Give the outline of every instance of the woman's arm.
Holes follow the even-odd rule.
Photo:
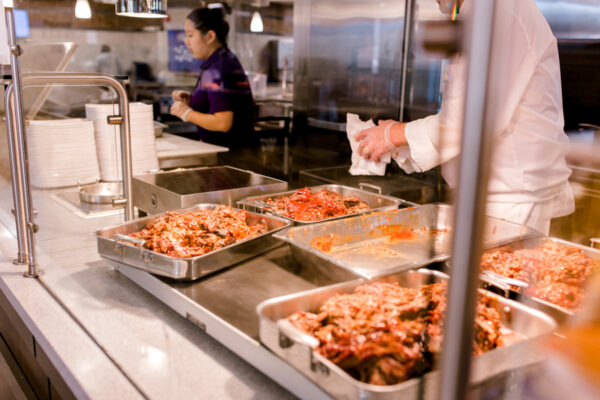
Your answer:
[[[231,128],[233,124],[233,119],[234,115],[233,111],[223,111],[212,114],[198,112],[193,110],[186,103],[179,101],[177,101],[171,106],[170,113],[182,119],[182,120],[191,122],[209,131],[222,132],[228,132]]]

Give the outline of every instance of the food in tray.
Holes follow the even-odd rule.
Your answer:
[[[328,235],[323,235],[314,237],[310,242],[310,246],[318,250],[324,251],[325,252],[329,252],[332,248],[335,237],[335,235],[333,234],[326,234]]]
[[[280,215],[300,221],[319,221],[325,219],[352,214],[371,209],[368,205],[355,196],[343,196],[338,193],[324,189],[312,194],[311,189],[306,187],[297,191],[292,195],[279,198],[269,198],[265,202],[273,207],[272,211]]]
[[[529,284],[526,293],[532,296],[552,303],[567,309],[575,309],[580,306],[584,298],[584,286],[588,278],[596,271],[600,269],[599,262],[586,255],[580,248],[549,241],[537,248],[531,249],[513,250],[509,248],[503,248],[483,254],[481,267],[504,276],[522,281]]]
[[[370,236],[374,236],[378,233],[380,233],[388,237],[390,241],[397,240],[411,240],[415,239],[419,237],[419,233],[414,231],[414,227],[402,225],[388,224],[378,225],[374,230],[370,232]],[[421,231],[424,232],[427,228],[422,226]],[[381,231],[377,233],[376,230]]]
[[[218,205],[212,210],[206,210],[192,211],[183,213],[171,211],[153,221],[140,231],[130,234],[129,236],[145,240],[143,247],[174,257],[183,258],[199,256],[235,243],[242,240],[257,236],[268,231],[266,222],[262,221],[250,227],[246,222],[247,212],[243,210],[238,210],[228,206]]]
[[[379,385],[395,384],[421,375],[430,370],[441,351],[447,286],[445,282],[423,286],[419,289],[401,287],[396,283],[377,282],[358,286],[352,294],[339,294],[328,299],[320,308],[318,313],[298,312],[287,317],[297,328],[319,339],[320,345],[316,350],[357,379],[367,383]],[[520,337],[501,326],[501,318],[495,298],[479,294],[475,324],[474,355],[518,341]]]

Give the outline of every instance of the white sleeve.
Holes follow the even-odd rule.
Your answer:
[[[419,120],[413,121],[407,124],[405,130],[405,135],[409,146],[403,146],[399,148],[393,153],[393,157],[397,164],[407,173],[418,172],[422,172],[432,168],[439,164],[439,154],[436,148],[429,138],[429,132],[439,130],[439,115],[434,115]]]
[[[394,152],[394,160],[408,173],[426,171],[448,161],[457,156],[460,151],[462,133],[461,129],[462,123],[466,66],[463,58],[458,58],[451,63],[448,73],[450,78],[445,87],[441,113],[410,122],[406,125],[405,134],[408,144],[408,149],[402,148]]]

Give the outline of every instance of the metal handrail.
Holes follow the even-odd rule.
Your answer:
[[[22,101],[22,87],[40,85],[57,84],[78,86],[89,85],[109,86],[114,89],[119,99],[119,107],[120,115],[118,119],[121,129],[121,155],[123,175],[123,187],[125,199],[125,221],[134,218],[134,210],[132,196],[132,165],[129,108],[128,94],[122,84],[115,77],[105,74],[85,73],[44,72],[25,74],[21,78],[19,57],[22,52],[20,47],[17,43],[14,20],[14,15],[12,7],[5,7],[5,16],[11,63],[11,83],[7,86],[5,94],[5,106],[8,135],[9,153],[18,249],[16,264],[23,264],[28,263],[28,270],[25,274],[26,277],[38,277],[37,257],[35,249],[35,234],[38,228],[34,220],[35,216],[32,201],[28,161],[28,157]]]
[[[60,84],[70,86],[93,85],[108,85],[114,89],[119,99],[119,110],[122,120],[120,124],[121,130],[121,155],[123,179],[123,189],[126,202],[125,207],[125,220],[131,220],[134,216],[134,209],[132,197],[132,167],[129,104],[126,90],[120,82],[111,75],[91,73],[41,72],[37,73],[23,74],[22,81],[22,87],[50,84]],[[12,144],[8,150],[16,153],[11,155],[11,159],[17,164],[16,168],[11,165],[11,171],[14,169],[22,171],[22,176],[13,182],[13,186],[17,186],[16,195],[20,198],[15,201],[16,205],[23,199],[31,198],[29,178],[27,168],[27,148],[25,135],[18,128],[20,124],[12,121],[8,125]],[[31,202],[24,201],[26,206],[22,208],[15,206],[17,225],[22,224],[25,216],[27,226],[33,228],[26,230],[35,233],[36,227],[31,214]],[[15,110],[20,108],[15,99],[14,82],[7,87],[5,96],[8,120],[12,119]],[[26,249],[31,265],[37,265],[31,261],[35,256],[33,237],[27,236],[27,246],[19,249],[19,255]],[[17,232],[22,234],[24,230],[18,227]],[[30,275],[37,276],[37,272],[30,271]],[[24,238],[20,237],[17,242],[22,242]],[[17,130],[13,129],[16,124]]]

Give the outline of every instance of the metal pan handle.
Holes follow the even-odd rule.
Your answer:
[[[486,273],[488,271],[482,271],[479,276],[480,280],[484,282],[488,287],[493,287],[498,289],[502,291],[505,297],[509,297],[509,295],[511,290],[511,286],[499,280],[498,280]]]
[[[362,182],[364,183],[359,183],[359,188],[362,190],[366,190],[363,188],[369,188],[375,190],[380,195],[382,195],[382,189],[380,186],[369,183],[366,183]]]
[[[146,240],[137,238],[121,234],[116,234],[114,235],[115,241],[125,242],[130,243],[137,246],[138,247],[142,248]]]
[[[282,348],[290,347],[294,343],[303,345],[308,347],[312,350],[314,348],[318,347],[320,343],[318,339],[314,337],[303,332],[292,324],[289,320],[285,319],[280,319],[277,321],[277,325],[279,332],[279,341]]]
[[[600,238],[591,238],[590,241],[590,247],[597,249],[600,249]]]

